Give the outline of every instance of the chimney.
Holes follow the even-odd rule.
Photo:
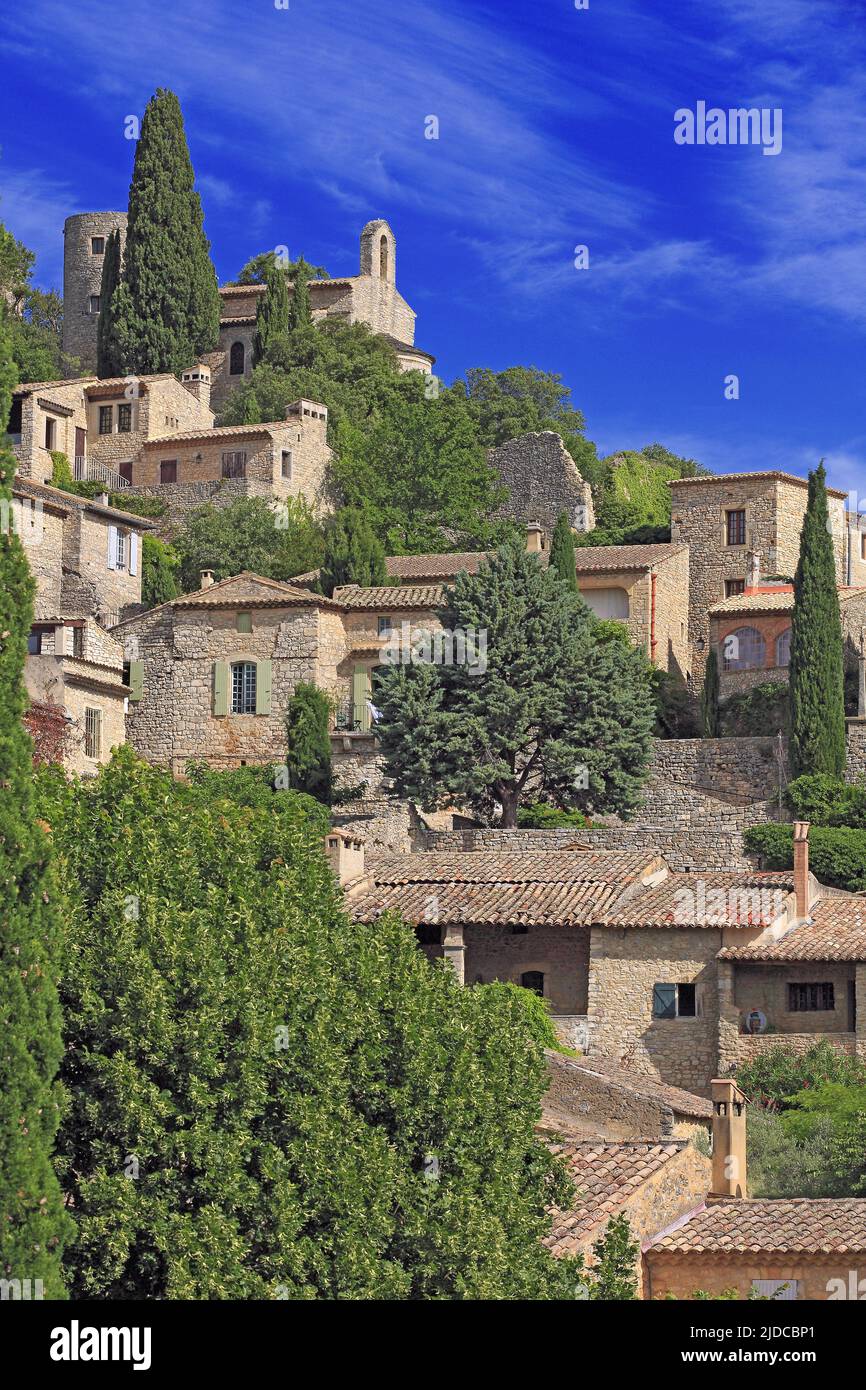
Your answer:
[[[210,410],[211,378],[210,369],[203,364],[196,364],[182,374],[182,384],[186,390],[208,410]]]
[[[749,552],[748,561],[748,569],[747,588],[754,588],[758,586],[760,582],[760,553],[756,550]]]
[[[541,553],[544,548],[544,534],[543,527],[537,522],[530,522],[527,526],[527,539],[526,548],[529,553]]]
[[[713,1107],[712,1130],[712,1197],[742,1198],[747,1195],[745,1096],[733,1080],[713,1079],[711,1083],[711,1095]]]
[[[200,569],[201,588],[203,589],[211,586],[214,582],[214,575],[212,569]]]
[[[364,879],[365,869],[365,842],[362,834],[339,828],[332,828],[325,837],[326,854],[332,870],[342,888]]]
[[[798,821],[793,825],[794,885],[797,918],[805,919],[809,917],[810,897],[809,849],[808,842],[809,823]]]
[[[108,507],[109,503],[109,495],[107,490],[96,495],[94,499],[97,504]]]

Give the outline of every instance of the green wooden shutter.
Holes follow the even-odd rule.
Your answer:
[[[228,712],[229,670],[228,663],[221,661],[213,662],[213,712],[215,716],[226,716]]]
[[[676,1018],[676,985],[671,983],[658,983],[653,986],[653,1018]]]
[[[355,666],[353,673],[353,726],[363,731],[370,731],[370,714],[368,704],[370,693],[369,670],[364,666]]]
[[[130,701],[140,701],[143,697],[143,685],[144,663],[141,661],[131,661],[129,669],[129,684],[131,688]]]
[[[270,715],[271,708],[272,664],[270,660],[262,660],[257,663],[256,682],[256,715]]]

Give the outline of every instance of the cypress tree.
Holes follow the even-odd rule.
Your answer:
[[[287,762],[290,789],[307,793],[327,805],[331,804],[333,789],[331,751],[329,731],[330,706],[327,696],[313,684],[301,682],[297,685],[286,710]]]
[[[794,581],[794,604],[789,675],[791,708],[790,754],[794,776],[823,773],[841,777],[846,765],[846,732],[844,708],[844,651],[838,598],[833,540],[828,515],[824,461],[809,476],[808,502],[800,542],[800,554]]]
[[[121,250],[119,229],[115,229],[108,237],[103,264],[100,291],[100,310],[97,329],[97,375],[101,378],[108,378],[120,375],[123,369],[119,345],[116,338],[112,303],[121,277]]]
[[[264,357],[268,346],[275,341],[287,337],[289,326],[289,300],[286,276],[282,268],[273,260],[268,267],[265,283],[266,291],[259,301],[256,318],[256,327],[253,345],[253,364],[260,362]]]
[[[576,573],[574,539],[567,513],[563,511],[558,516],[552,538],[549,562],[550,566],[555,567],[559,577],[573,591],[578,592]]]
[[[296,266],[293,294],[289,307],[288,327],[292,330],[310,325],[312,321],[311,306],[308,284],[311,267],[301,255]]]
[[[9,329],[6,308],[0,304],[0,438],[6,432],[12,401],[12,394],[18,380],[18,371],[13,356],[13,346],[12,335]]]
[[[60,1257],[70,1226],[50,1156],[61,1113],[62,1090],[55,1079],[63,1052],[56,974],[59,964],[61,927],[52,865],[49,827],[37,819],[33,803],[31,742],[21,720],[27,706],[23,674],[35,587],[21,543],[9,524],[14,458],[7,452],[0,453],[0,716],[0,1009],[0,1278],[32,1283],[23,1297],[63,1298]]]
[[[195,185],[179,101],[173,92],[159,88],[144,112],[130,189],[127,234],[122,278],[111,304],[113,329],[124,371],[140,374],[183,371],[216,345],[219,329],[219,292],[204,230],[201,203]]]
[[[628,1301],[637,1299],[637,1265],[640,1255],[639,1243],[633,1240],[629,1221],[623,1212],[608,1221],[604,1234],[593,1246],[596,1261],[592,1271],[594,1278],[591,1295],[593,1300],[610,1301]]]
[[[720,684],[717,652],[713,647],[709,653],[706,666],[701,698],[701,711],[702,733],[704,738],[718,738],[720,729],[719,697],[720,693]]]
[[[335,588],[342,585],[355,584],[366,587],[387,584],[387,574],[383,547],[374,534],[367,517],[361,510],[353,507],[345,507],[335,516],[326,533],[325,544],[325,555],[320,571],[320,583],[324,594],[331,596]]]

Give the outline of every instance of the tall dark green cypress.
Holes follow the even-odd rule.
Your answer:
[[[313,684],[301,682],[297,686],[286,708],[287,763],[290,788],[310,795],[327,805],[331,804],[333,793],[332,760],[329,730],[330,704],[327,695]]]
[[[844,650],[837,589],[833,539],[829,525],[824,462],[810,474],[807,508],[801,535],[799,559],[794,581],[794,604],[789,675],[791,707],[790,757],[794,775],[825,773],[840,777],[846,764],[846,730],[844,708]]]
[[[139,374],[170,372],[178,374],[216,346],[219,330],[219,289],[204,231],[201,201],[194,187],[194,179],[179,101],[173,92],[160,88],[149,102],[142,121],[130,191],[123,275],[111,304],[112,329],[118,345],[124,371]]]
[[[325,554],[320,570],[320,586],[324,595],[331,596],[335,588],[343,585],[354,584],[366,587],[387,584],[384,549],[374,534],[366,515],[358,508],[344,507],[331,520],[325,535]]]
[[[283,269],[273,260],[268,266],[265,282],[266,287],[265,294],[260,297],[256,317],[256,328],[253,343],[253,361],[254,365],[263,359],[269,345],[281,338],[285,338],[289,329],[289,299],[286,275]]]
[[[112,304],[121,276],[121,249],[119,229],[115,229],[109,236],[105,247],[100,290],[100,310],[97,329],[97,375],[101,378],[115,377],[122,373],[123,365],[118,343],[116,338]]]
[[[62,1056],[61,1017],[56,981],[60,962],[61,930],[57,891],[51,864],[50,829],[36,819],[33,802],[31,742],[22,722],[26,701],[23,673],[35,588],[22,545],[9,524],[14,458],[0,451],[0,789],[0,1278],[13,1281],[11,1297],[63,1298],[60,1258],[72,1225],[65,1211],[51,1156],[61,1112],[62,1090],[55,1079]]]
[[[701,697],[701,711],[702,733],[705,738],[718,738],[720,731],[720,680],[717,651],[713,647],[708,654]]]
[[[301,255],[296,266],[293,292],[290,303],[288,323],[291,330],[310,325],[312,321],[311,304],[308,284],[310,277],[311,267]]]
[[[555,567],[559,576],[574,593],[578,591],[576,571],[574,539],[567,513],[564,511],[559,513],[553,533],[549,558],[549,564]]]

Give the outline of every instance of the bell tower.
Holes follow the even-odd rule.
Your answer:
[[[376,219],[366,224],[361,233],[360,244],[360,272],[362,276],[370,276],[394,287],[396,286],[396,241],[389,225],[384,219]]]

